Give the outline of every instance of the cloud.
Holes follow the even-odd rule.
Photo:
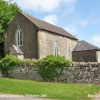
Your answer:
[[[57,15],[53,14],[50,15],[46,16],[45,16],[43,20],[47,22],[52,24],[57,25],[58,18]]]
[[[62,14],[63,15],[68,15],[74,12],[75,10],[75,4],[76,4],[78,0],[60,0],[60,8],[63,9]]]
[[[93,36],[92,39],[92,43],[97,46],[100,47],[100,34]]]
[[[39,11],[44,12],[53,12],[54,10],[55,9],[60,6],[59,5],[60,1],[59,3],[60,0],[13,0],[24,10],[31,10],[37,12],[41,12]]]
[[[84,20],[84,19],[80,21],[79,24],[83,27],[84,27],[88,26],[89,22],[88,24],[88,20]]]
[[[33,11],[33,16],[35,11],[36,12],[40,14],[41,11],[41,14],[45,17],[42,17],[43,20],[47,22],[55,25],[63,27],[61,26],[63,26],[64,29],[64,26],[66,30],[73,34],[76,34],[78,30],[77,27],[77,25],[72,24],[76,21],[72,19],[77,16],[74,14],[76,13],[75,10],[75,4],[76,4],[78,0],[12,0],[15,1],[21,8],[21,9],[28,12],[29,11]],[[82,23],[82,25],[84,24],[85,26],[85,23]],[[76,22],[77,24],[77,21]]]
[[[66,4],[70,6],[74,5],[78,0],[63,0]],[[62,0],[61,0],[61,1],[62,1]]]
[[[100,16],[95,17],[97,18],[92,18],[91,21],[92,24],[96,24],[100,23]]]
[[[77,0],[12,0],[15,2],[23,9],[21,10],[29,10],[37,12],[46,12],[47,13],[56,12],[54,11],[58,9],[56,8],[60,8],[62,4],[63,5],[67,5],[65,6],[71,9],[68,10],[72,10],[74,8],[71,6],[75,4]]]
[[[64,29],[74,35],[77,35],[78,31],[77,27],[74,25],[68,25],[68,26],[64,28]]]
[[[100,23],[100,19],[99,12],[92,12],[91,14],[90,12],[89,19],[92,25],[93,23],[94,25]]]

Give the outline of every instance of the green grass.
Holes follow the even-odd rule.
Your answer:
[[[34,95],[47,94],[47,98],[55,99],[66,100],[90,100],[92,99],[88,98],[88,94],[92,94],[96,93],[100,91],[100,87],[99,85],[87,84],[70,84],[60,83],[44,82],[40,82],[25,80],[9,79],[4,78],[0,78],[0,93],[15,94],[23,95],[30,94]]]

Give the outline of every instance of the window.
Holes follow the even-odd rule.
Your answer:
[[[16,37],[16,41],[18,46],[22,46],[22,33],[21,29],[18,29]]]
[[[59,52],[59,47],[57,41],[54,43],[54,52],[55,56],[58,56]]]
[[[71,46],[72,45],[68,44],[67,51],[68,59],[71,59],[72,57]]]

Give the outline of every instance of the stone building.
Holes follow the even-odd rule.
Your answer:
[[[58,27],[43,21],[39,19],[33,17],[27,14],[26,14],[19,12],[18,12],[15,17],[14,19],[11,23],[6,32],[5,39],[5,54],[7,53],[12,54],[20,58],[20,57],[22,58],[29,59],[27,58],[33,59],[37,59],[45,57],[47,55],[53,54],[56,55],[61,55],[68,59],[72,59],[72,52],[75,47],[77,43],[77,38],[72,35],[60,27]]]
[[[78,42],[74,50],[73,50],[72,54],[73,58],[72,56],[73,60],[73,61],[78,62],[96,62],[100,63],[100,48],[97,47],[85,41],[78,41]]]

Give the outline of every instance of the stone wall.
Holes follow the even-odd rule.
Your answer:
[[[9,70],[8,74],[9,72],[9,76],[7,76],[13,78],[18,79],[24,79],[33,80],[40,81],[44,81],[42,77],[38,74],[38,68],[34,66],[28,65],[24,66],[22,65],[18,67],[13,68],[15,69]]]
[[[21,29],[22,33],[23,41],[22,46],[20,46],[20,48],[23,52],[26,59],[30,58],[31,59],[38,59],[38,50],[37,35],[37,29],[38,29],[35,24],[34,24],[26,18],[23,14],[19,12],[19,14],[18,12],[14,19],[11,23],[6,32],[5,37],[5,46],[4,44],[5,48],[5,53],[10,53],[10,49],[12,46],[13,45],[17,45],[16,40],[16,34],[18,29]]]
[[[87,50],[85,51],[73,51],[72,54],[72,60],[76,62],[82,61],[86,62],[90,62],[88,61],[93,62],[97,62],[97,57],[95,56],[97,56],[96,52],[98,51],[94,50]]]
[[[82,63],[74,63],[70,66],[68,70],[64,70],[64,72],[62,76],[60,77],[58,78],[60,79],[55,78],[55,81],[61,82],[76,83],[94,83],[99,84],[100,82],[100,64],[94,63],[89,63],[91,62],[86,63],[80,62]],[[42,77],[38,74],[38,68],[33,66],[18,66],[20,67],[16,67],[12,70],[9,70],[9,77],[19,79],[26,79],[40,81],[44,81]]]
[[[73,63],[71,67],[69,67],[68,71],[65,71],[63,77],[66,77],[67,78],[67,82],[74,83],[94,83],[99,84],[100,82],[100,64],[94,63],[92,62],[91,64],[90,62],[86,63],[81,62],[79,63]]]
[[[68,57],[67,54],[68,56],[67,45],[70,44],[71,46],[71,51],[72,49],[72,52],[75,47],[77,43],[77,40],[76,40],[63,36],[49,32],[45,31],[41,30],[43,31],[39,30],[38,33],[38,50],[39,50],[38,54],[38,58],[42,58],[48,55],[53,54],[54,54],[54,43],[57,41],[59,48],[59,55],[64,56],[65,56],[66,60]]]

